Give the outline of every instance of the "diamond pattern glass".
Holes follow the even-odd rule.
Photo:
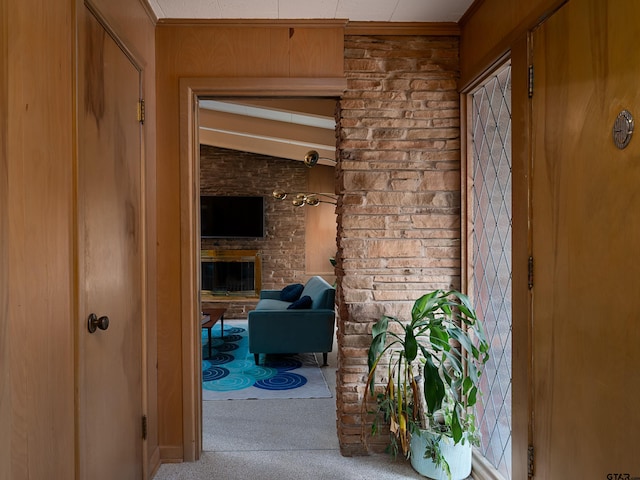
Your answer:
[[[507,479],[511,478],[511,404],[512,342],[511,245],[512,212],[511,189],[511,68],[508,64],[489,79],[472,94],[472,122],[473,176],[472,201],[473,297],[478,316],[483,320],[490,345],[490,359],[486,366],[481,383],[482,394],[478,409],[478,421],[482,437],[481,452]]]

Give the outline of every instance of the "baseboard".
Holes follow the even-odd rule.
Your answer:
[[[182,446],[179,445],[175,446],[160,446],[160,457],[159,459],[161,463],[179,463],[183,462],[184,456],[183,450]]]
[[[157,446],[149,456],[148,461],[148,473],[149,471],[148,479],[153,479],[155,476],[161,464],[160,457],[160,450]]]

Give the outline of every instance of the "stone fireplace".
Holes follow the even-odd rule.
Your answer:
[[[201,291],[203,298],[214,299],[226,297],[247,298],[255,298],[259,296],[261,285],[261,256],[257,250],[201,250]]]

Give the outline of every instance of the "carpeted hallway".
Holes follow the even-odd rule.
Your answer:
[[[358,457],[344,457],[340,454],[336,428],[335,384],[336,356],[335,343],[333,352],[329,354],[329,366],[322,369],[333,398],[305,399],[247,400],[203,401],[203,453],[198,463],[163,464],[154,478],[158,480],[181,480],[204,479],[227,480],[305,480],[310,479],[343,480],[395,480],[424,478],[417,474],[405,460],[394,461],[389,455],[377,455]]]

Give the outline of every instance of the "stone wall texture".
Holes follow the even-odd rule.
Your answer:
[[[294,207],[290,201],[280,201],[272,197],[272,192],[276,189],[287,191],[306,191],[308,179],[308,170],[302,162],[202,145],[200,163],[200,187],[202,195],[262,195],[266,198],[265,215],[265,238],[201,239],[202,250],[214,249],[225,250],[258,250],[262,257],[262,289],[278,289],[287,284],[305,281],[305,209]],[[257,299],[218,302],[212,301],[204,302],[206,306],[224,305],[228,309],[225,318],[247,318],[247,311],[254,309]]]
[[[425,292],[437,288],[460,288],[460,230],[460,118],[457,82],[459,75],[458,38],[435,36],[346,36],[345,41],[345,72],[349,85],[340,103],[338,187],[341,197],[338,207],[337,303],[338,323],[337,425],[342,454],[357,455],[372,451],[382,451],[389,441],[384,434],[363,441],[362,433],[370,431],[369,421],[361,422],[361,410],[367,372],[367,354],[372,326],[383,313],[408,318],[414,301]]]

